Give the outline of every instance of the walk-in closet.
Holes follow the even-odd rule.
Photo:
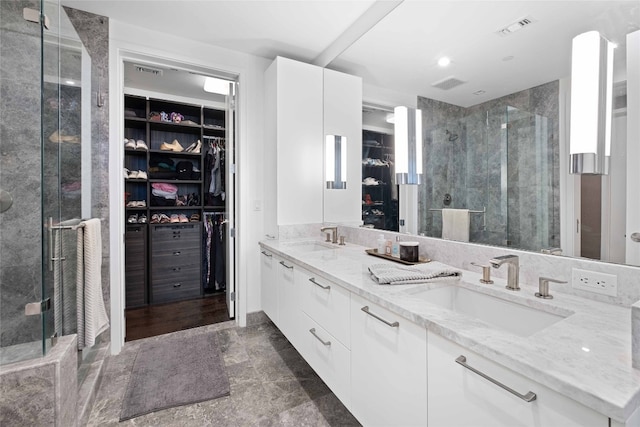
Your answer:
[[[210,324],[233,319],[235,310],[233,236],[235,190],[234,157],[235,114],[234,107],[235,81],[223,78],[215,78],[171,67],[125,62],[123,166],[125,238],[125,317],[127,341]],[[211,82],[219,84],[215,89],[208,89]]]

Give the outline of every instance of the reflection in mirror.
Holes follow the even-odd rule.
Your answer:
[[[559,204],[558,83],[554,82],[471,107],[465,108],[425,98],[419,97],[417,106],[422,110],[424,132],[423,136],[425,169],[424,182],[418,189],[419,233],[428,236],[534,250],[559,245]],[[455,214],[471,211],[466,220],[461,218],[452,230],[456,235],[443,233],[443,222],[448,220],[447,216]],[[463,236],[455,232],[460,228],[469,230]]]
[[[552,2],[520,1],[484,2],[404,2],[349,48],[332,64],[348,72],[368,76],[377,102],[386,103],[384,90],[395,91],[388,97],[402,99],[394,94],[416,95],[417,107],[423,111],[424,177],[413,202],[404,196],[405,188],[400,188],[400,223],[406,218],[417,217],[417,225],[403,230],[440,238],[443,224],[442,209],[449,208],[470,210],[468,241],[548,253],[568,255],[636,265],[640,260],[629,261],[630,230],[625,226],[632,215],[626,189],[635,184],[627,167],[626,105],[627,55],[638,54],[633,50],[627,52],[627,37],[640,29],[640,7],[637,1]],[[571,38],[588,30],[596,30],[619,45],[614,54],[614,87],[611,160],[611,175],[595,177],[570,175],[568,153],[571,50]],[[534,16],[533,24],[515,34],[496,34],[496,30],[515,16]],[[440,22],[456,22],[471,16],[463,33],[455,26],[442,26]],[[438,60],[445,53],[452,57],[448,68],[439,67]],[[363,184],[363,221],[370,223],[364,214],[367,194]],[[375,228],[394,229],[379,219]],[[418,207],[405,212],[401,206],[414,204]]]

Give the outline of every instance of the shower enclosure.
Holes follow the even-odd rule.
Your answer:
[[[72,227],[63,230],[59,225],[72,224],[91,215],[91,152],[92,130],[91,103],[96,101],[91,86],[91,60],[59,1],[1,1],[0,5],[1,85],[0,112],[0,183],[2,202],[0,220],[0,365],[41,357],[51,349],[57,337],[75,332],[75,300],[72,294],[75,283],[76,234]]]
[[[509,106],[501,106],[475,112],[461,117],[439,121],[436,125],[425,129],[424,148],[424,181],[419,190],[419,232],[432,237],[442,237],[442,208],[462,208],[471,210],[469,240],[473,242],[535,250],[559,245],[558,150],[551,137],[552,127],[549,118]]]

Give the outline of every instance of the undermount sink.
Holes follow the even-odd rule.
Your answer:
[[[502,299],[456,286],[446,286],[441,288],[413,290],[410,294],[425,301],[459,313],[479,319],[496,327],[523,337],[529,336],[552,325],[566,317],[561,315],[550,313]]]
[[[316,241],[300,241],[298,242],[288,242],[283,245],[289,248],[294,249],[299,252],[313,252],[326,250],[330,250],[339,248],[339,246],[334,244]]]

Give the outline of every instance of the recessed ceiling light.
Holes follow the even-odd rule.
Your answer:
[[[75,85],[75,82],[71,80],[66,80],[65,83],[69,85]]]
[[[481,95],[487,92],[483,90],[479,90],[477,91],[472,93],[475,95]]]
[[[438,65],[441,67],[447,67],[451,62],[450,58],[446,57],[441,57],[438,61]]]

